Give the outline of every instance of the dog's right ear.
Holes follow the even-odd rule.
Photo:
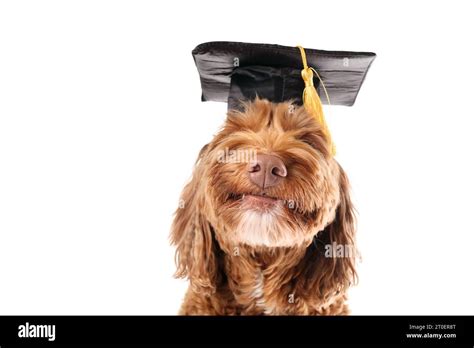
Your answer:
[[[170,236],[171,242],[177,248],[176,253],[176,259],[177,269],[175,276],[179,278],[188,277],[194,291],[211,294],[215,291],[217,279],[217,273],[216,243],[214,240],[213,229],[210,223],[206,218],[205,207],[205,189],[203,182],[205,168],[203,161],[207,152],[207,144],[201,150],[197,159],[191,181],[185,187],[182,193],[178,209],[176,210]]]

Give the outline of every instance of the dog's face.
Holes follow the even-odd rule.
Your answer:
[[[355,274],[353,258],[324,258],[311,242],[318,233],[318,240],[325,244],[352,245],[355,230],[353,211],[346,175],[331,155],[327,141],[318,122],[301,107],[295,108],[289,103],[276,104],[258,99],[246,105],[244,111],[231,111],[222,129],[209,144],[202,149],[195,167],[192,179],[183,190],[181,204],[174,219],[171,236],[172,243],[177,246],[177,276],[188,276],[193,287],[199,291],[214,291],[222,264],[219,260],[223,252],[229,255],[235,247],[242,245],[256,251],[297,250],[304,251],[308,257],[302,260],[302,274],[301,281],[323,296],[349,285]]]
[[[212,218],[220,239],[234,245],[245,244],[250,246],[283,247],[295,246],[310,243],[315,235],[334,219],[336,209],[340,201],[339,178],[339,167],[330,154],[326,140],[317,121],[301,107],[296,108],[288,103],[275,104],[259,99],[247,105],[242,112],[234,111],[230,112],[223,128],[204,151],[201,162],[205,167],[202,180]]]

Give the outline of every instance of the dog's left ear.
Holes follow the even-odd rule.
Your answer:
[[[355,209],[352,202],[350,192],[350,185],[346,174],[343,169],[339,165],[340,178],[339,176],[340,203],[337,209],[335,220],[327,227],[328,231],[329,242],[335,245],[339,248],[334,255],[334,249],[333,251],[334,279],[338,283],[337,287],[346,288],[353,284],[357,281],[357,274],[355,268],[355,262],[358,256],[355,240],[356,226]],[[340,250],[343,250],[343,257],[340,257]]]
[[[317,292],[318,297],[324,299],[328,299],[335,293],[342,292],[357,281],[357,274],[355,268],[355,262],[358,255],[355,243],[355,233],[356,225],[354,208],[350,196],[350,187],[348,179],[343,169],[339,166],[339,179],[340,201],[339,205],[336,211],[335,219],[322,231],[316,236],[313,244],[308,248],[303,262],[304,266],[305,283],[305,287],[313,289]]]

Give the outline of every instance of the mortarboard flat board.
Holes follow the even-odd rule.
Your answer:
[[[267,99],[273,102],[281,102],[291,100],[298,104],[302,104],[302,95],[305,85],[301,77],[301,72],[303,68],[302,59],[299,48],[269,44],[263,44],[232,42],[209,42],[198,45],[192,52],[193,57],[200,76],[202,92],[202,101],[213,101],[228,102],[228,109],[238,108],[240,101],[251,100],[257,96]],[[353,105],[369,68],[376,55],[368,52],[329,51],[310,49],[305,49],[308,65],[318,72],[323,82],[329,96],[330,104],[349,106]],[[323,103],[329,104],[323,91],[319,80],[315,77],[314,85]]]

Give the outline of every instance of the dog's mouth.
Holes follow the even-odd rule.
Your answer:
[[[241,207],[249,209],[266,210],[271,209],[281,205],[285,204],[286,200],[277,197],[271,196],[264,192],[260,193],[241,193],[239,194],[233,193],[229,195],[229,200],[241,203]]]

